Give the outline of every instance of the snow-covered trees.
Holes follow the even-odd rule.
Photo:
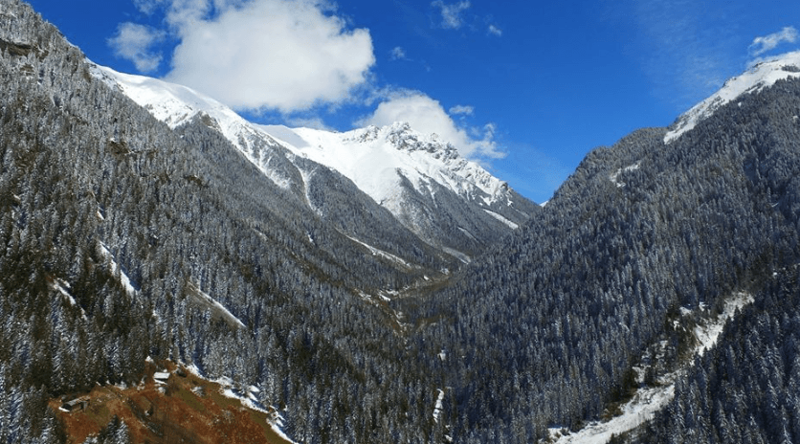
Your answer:
[[[276,186],[200,118],[174,131],[92,76],[80,52],[17,0],[0,0],[13,13],[0,16],[0,173],[0,443],[59,439],[60,433],[45,400],[91,388],[95,383],[139,382],[147,356],[194,364],[209,376],[229,376],[242,391],[257,385],[259,402],[280,409],[288,433],[309,442],[428,442],[452,439],[459,442],[535,442],[552,426],[575,426],[595,418],[637,384],[630,366],[655,344],[667,344],[651,365],[659,370],[684,357],[692,339],[673,322],[693,322],[680,311],[720,310],[722,296],[744,288],[760,295],[756,307],[725,335],[719,349],[697,361],[693,375],[678,384],[676,401],[648,435],[678,442],[707,439],[776,442],[800,437],[798,362],[796,284],[789,275],[770,276],[797,263],[800,220],[800,129],[792,118],[800,107],[798,82],[785,82],[722,110],[667,147],[662,144],[664,129],[639,130],[615,146],[592,151],[539,216],[459,274],[447,275],[455,261],[421,244],[407,245],[408,233],[383,228],[381,215],[369,218],[346,206],[346,188],[324,187],[337,179],[321,174],[312,185],[315,202],[326,207],[328,219],[316,213],[294,192]],[[381,250],[416,261],[401,267],[349,237],[368,233]],[[117,420],[96,442],[126,442],[125,425]],[[402,297],[386,300],[376,297],[382,289],[402,291]]]

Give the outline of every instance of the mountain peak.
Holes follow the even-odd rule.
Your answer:
[[[379,140],[386,142],[399,151],[412,152],[423,151],[431,154],[433,158],[443,160],[452,160],[460,157],[456,148],[451,144],[443,140],[436,134],[424,134],[413,129],[408,122],[399,121],[383,127],[371,125],[365,128],[351,131],[352,137],[345,138],[345,140],[360,143],[373,143]]]
[[[370,126],[345,132],[253,124],[224,105],[186,87],[147,77],[119,73],[109,68],[93,66],[93,75],[128,96],[159,120],[175,128],[198,119],[206,126],[216,130],[236,147],[266,176],[282,189],[308,193],[310,180],[324,169],[336,171],[413,232],[434,244],[460,246],[496,237],[508,227],[513,229],[528,219],[537,209],[535,205],[512,190],[507,183],[495,177],[477,163],[461,156],[455,147],[435,134],[425,134],[414,130],[408,122],[397,122],[384,127]],[[468,240],[453,238],[452,233],[461,233],[459,229],[469,233]],[[445,227],[452,223],[459,224],[453,230]],[[472,254],[478,248],[467,248]]]
[[[278,132],[273,131],[273,127],[260,127],[270,134],[274,134],[289,149],[297,154],[334,169],[349,178],[379,203],[394,199],[402,190],[396,186],[400,177],[407,179],[416,190],[425,194],[435,193],[431,187],[431,180],[471,201],[481,195],[484,199],[492,202],[501,200],[499,195],[508,192],[507,184],[493,176],[479,165],[460,156],[457,150],[453,145],[442,140],[435,134],[424,134],[414,130],[407,122],[397,122],[391,125],[381,127],[371,126],[342,133],[336,133],[308,128],[282,129]]]
[[[678,118],[664,138],[665,143],[670,143],[695,127],[699,123],[712,115],[721,107],[736,100],[742,95],[747,94],[757,93],[773,85],[779,80],[790,78],[800,78],[800,50],[765,59],[751,66],[745,73],[730,79],[713,95],[693,107]]]

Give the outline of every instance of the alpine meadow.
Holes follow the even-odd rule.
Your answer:
[[[800,443],[800,52],[763,59],[665,128],[641,128],[610,146],[593,149],[544,206],[532,202],[442,138],[403,122],[342,132],[251,123],[218,101],[192,89],[154,78],[125,74],[94,63],[22,0],[0,1],[0,443],[596,443]]]

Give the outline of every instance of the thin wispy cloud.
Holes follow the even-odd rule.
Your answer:
[[[161,5],[165,3],[165,0],[132,0],[137,9],[143,13],[147,14],[151,14],[158,9]]]
[[[726,79],[742,70],[742,56],[741,39],[736,34],[734,23],[739,19],[736,11],[724,4],[701,4],[692,0],[674,0],[652,1],[623,0],[618,2],[608,3],[617,19],[633,26],[635,33],[629,44],[629,51],[639,59],[643,70],[652,86],[654,96],[673,105],[677,111],[683,111],[709,95],[722,85]]]
[[[495,25],[489,25],[488,29],[488,33],[495,36],[500,37],[503,35],[503,31]]]
[[[474,112],[474,107],[466,105],[459,105],[452,107],[448,110],[451,115],[472,115]]]
[[[463,15],[464,12],[471,7],[471,3],[466,0],[451,4],[447,4],[440,0],[432,2],[432,6],[439,8],[442,15],[441,26],[446,29],[457,29],[461,28],[464,22]]]
[[[107,42],[116,56],[133,62],[138,71],[144,73],[149,73],[157,70],[163,58],[161,53],[152,49],[154,45],[162,41],[166,36],[165,32],[142,25],[131,23],[123,23],[118,26],[117,33],[111,38]]]
[[[391,60],[408,60],[406,52],[402,47],[398,46],[394,48],[393,48],[391,52]]]
[[[784,27],[781,31],[765,36],[755,38],[749,48],[750,53],[752,56],[757,57],[776,48],[783,43],[793,43],[797,42],[800,35],[794,27],[788,26],[790,27]]]

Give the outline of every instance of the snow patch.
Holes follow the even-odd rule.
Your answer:
[[[441,249],[446,253],[454,257],[463,263],[468,265],[472,261],[471,257],[459,251],[452,248],[442,246]]]
[[[128,295],[132,297],[135,296],[137,291],[124,271],[120,268],[115,259],[106,246],[102,241],[99,245],[99,249],[100,255],[104,257],[108,261],[111,273],[114,276],[119,276],[119,281],[122,285]]]
[[[550,441],[559,444],[603,444],[608,443],[612,436],[621,434],[634,429],[650,420],[674,398],[675,390],[674,382],[685,374],[687,369],[693,365],[694,360],[689,360],[685,367],[660,378],[660,382],[667,384],[659,387],[643,387],[638,390],[632,399],[622,407],[622,414],[604,422],[592,422],[579,431],[571,434],[563,428],[557,427],[549,429]],[[732,318],[736,311],[753,302],[752,295],[740,292],[735,294],[726,302],[722,313],[703,326],[694,330],[699,342],[694,352],[701,355],[716,344],[717,339],[727,322]],[[661,347],[665,347],[666,343],[662,342]],[[638,369],[643,373],[644,369]]]
[[[395,255],[379,249],[369,245],[353,237],[345,236],[351,240],[367,248],[373,256],[377,256],[408,268],[418,268],[401,258]]]
[[[623,413],[607,422],[601,423],[593,422],[575,434],[563,434],[564,428],[553,428],[549,430],[551,441],[560,444],[603,444],[608,443],[611,437],[631,430],[643,424],[653,418],[655,414],[667,405],[674,398],[674,383],[666,387],[640,389],[631,401],[624,405],[622,409]]]
[[[619,176],[623,173],[638,170],[640,167],[640,162],[623,168],[618,169],[615,173],[609,176],[609,179],[618,187],[625,187],[626,185],[625,183],[618,181]]]
[[[478,241],[477,240],[473,234],[464,228],[460,227],[458,227],[459,231],[460,231],[474,241]]]
[[[254,394],[261,392],[258,388],[251,386],[247,389],[247,393],[243,395],[238,393],[234,388],[233,381],[228,377],[224,376],[215,380],[211,380],[203,376],[197,367],[193,364],[185,366],[188,371],[198,377],[220,385],[220,393],[227,398],[239,401],[243,405],[250,409],[264,413],[268,415],[268,423],[274,432],[289,443],[298,444],[286,435],[282,430],[284,418],[278,412],[273,406],[269,410],[264,408],[259,404],[255,400]]]
[[[511,221],[499,214],[493,211],[486,209],[484,209],[484,213],[485,212],[499,221],[506,225],[513,230],[516,230],[519,226],[519,225]]]
[[[55,278],[53,282],[49,284],[51,289],[58,291],[70,306],[74,307],[77,306],[79,307],[81,312],[81,316],[83,320],[87,320],[86,314],[84,309],[78,305],[74,298],[68,290],[71,289],[71,285],[67,282],[59,278]]]
[[[154,381],[158,384],[166,384],[166,383],[170,376],[170,372],[155,372],[153,377]]]
[[[313,172],[309,172],[302,168],[298,168],[299,173],[300,172],[303,183],[303,186],[305,201],[308,206],[313,212],[319,216],[322,216],[322,212],[314,205],[311,199],[309,188],[310,179]]]
[[[721,107],[736,100],[742,95],[747,94],[759,93],[766,88],[773,86],[778,80],[790,78],[800,78],[800,72],[792,68],[800,67],[800,51],[796,51],[765,60],[751,67],[748,71],[741,75],[728,80],[719,91],[695,106],[681,116],[671,130],[664,136],[664,143],[669,144],[715,113]]]
[[[70,284],[58,278],[56,278],[53,283],[50,284],[51,288],[60,292],[67,301],[72,307],[77,305],[76,301],[72,295],[67,291],[67,288],[71,288]]]
[[[733,317],[736,311],[754,302],[753,296],[749,294],[740,292],[735,294],[733,298],[726,302],[722,313],[718,315],[716,319],[706,324],[695,327],[694,333],[700,343],[697,352],[701,356],[715,345],[727,321]]]
[[[438,423],[441,412],[443,407],[444,391],[440,389],[438,389],[438,396],[435,405],[433,414],[433,418],[436,423]]]
[[[199,286],[191,282],[190,282],[188,286],[195,296],[203,303],[212,308],[231,324],[238,326],[240,328],[245,328],[245,324],[230,312],[230,311],[208,294],[202,291]]]

